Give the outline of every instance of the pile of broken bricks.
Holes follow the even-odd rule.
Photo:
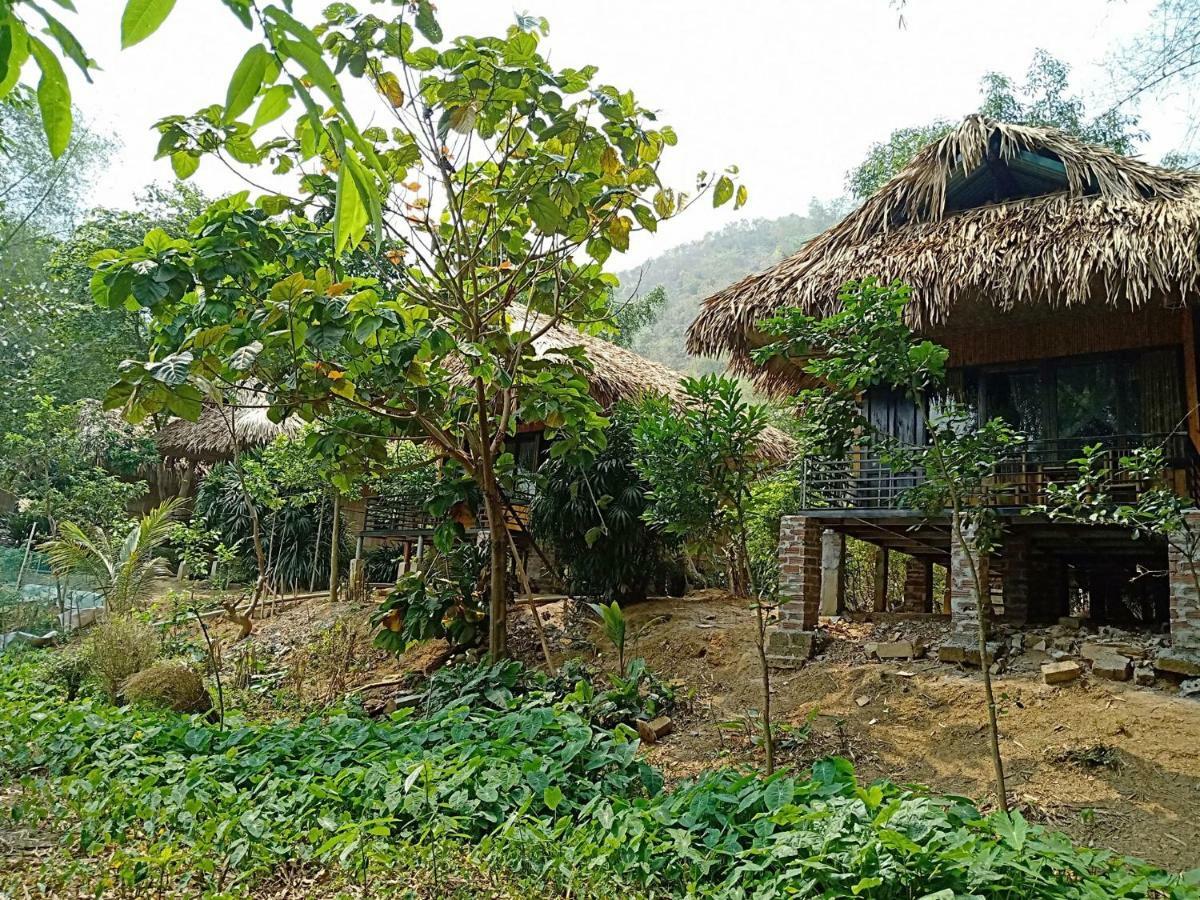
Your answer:
[[[1005,635],[999,629],[986,647],[986,663],[994,674],[1000,674],[1028,653],[1026,665],[1037,665],[1037,660],[1046,660],[1039,666],[1043,680],[1047,685],[1061,685],[1076,680],[1089,671],[1093,677],[1122,682],[1133,682],[1140,686],[1153,686],[1159,678],[1180,683],[1180,695],[1200,699],[1200,651],[1171,649],[1168,637],[1103,626],[1093,631],[1076,618],[1066,617],[1051,627],[1016,631]],[[922,638],[894,633],[890,641],[867,642],[863,648],[869,658],[881,661],[915,660],[924,657],[929,649]],[[954,632],[936,646],[937,659],[941,662],[979,667],[981,661],[977,638],[974,633]]]

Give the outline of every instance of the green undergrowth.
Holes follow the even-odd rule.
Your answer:
[[[593,718],[586,686],[567,687],[513,668],[452,670],[436,679],[425,704],[376,721],[349,710],[293,722],[229,724],[224,731],[200,718],[110,706],[89,698],[68,703],[39,681],[32,656],[0,663],[0,780],[24,785],[1,827],[60,835],[63,860],[103,860],[91,884],[143,896],[179,893],[207,896],[244,896],[285,872],[308,866],[331,871],[363,893],[374,893],[402,868],[419,866],[444,879],[458,852],[518,883],[539,884],[539,895],[713,897],[1028,898],[1198,897],[1194,876],[1177,877],[1107,852],[1074,848],[1065,837],[1026,823],[1019,815],[982,817],[968,801],[884,783],[860,785],[845,760],[825,759],[803,774],[778,774],[770,779],[722,769],[666,792],[659,773],[639,758],[636,732],[624,725],[606,729]]]

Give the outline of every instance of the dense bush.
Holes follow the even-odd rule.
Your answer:
[[[82,653],[88,672],[110,699],[115,700],[121,698],[123,685],[131,676],[150,666],[158,658],[161,637],[153,627],[129,615],[110,615],[90,629]]]
[[[238,724],[223,732],[194,718],[48,698],[29,663],[0,668],[0,765],[8,776],[45,772],[11,808],[11,815],[67,824],[79,854],[112,854],[107,870],[135,889],[165,884],[195,894],[246,893],[252,880],[284,865],[333,864],[357,872],[411,858],[412,848],[457,840],[493,864],[581,895],[927,898],[1196,898],[1195,884],[1106,852],[1082,850],[1015,815],[982,817],[965,799],[935,797],[889,784],[859,785],[845,760],[820,761],[804,778],[783,773],[769,779],[728,771],[714,772],[665,793],[658,773],[638,759],[635,737],[629,728],[603,729],[512,669],[513,688],[496,691],[481,671],[456,673],[458,696],[420,710],[405,709],[380,722],[344,712],[296,723]]]
[[[539,471],[540,485],[532,505],[532,528],[536,537],[551,546],[559,563],[564,567],[571,594],[624,602],[644,598],[650,586],[666,587],[668,580],[679,581],[679,566],[676,562],[679,541],[661,530],[652,528],[644,519],[648,487],[636,470],[632,424],[637,411],[621,404],[606,432],[607,445],[585,469],[566,456],[548,460]]]

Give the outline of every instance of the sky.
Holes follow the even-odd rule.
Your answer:
[[[664,163],[667,180],[682,188],[693,184],[696,172],[737,164],[751,200],[741,211],[698,204],[654,235],[640,235],[626,258],[609,262],[621,269],[743,217],[775,217],[807,210],[811,198],[830,199],[842,193],[846,171],[894,128],[964,115],[978,106],[980,78],[989,70],[1022,77],[1036,49],[1043,48],[1072,65],[1072,87],[1095,99],[1094,112],[1114,95],[1103,61],[1111,46],[1145,26],[1155,0],[1006,0],[1002,5],[974,0],[908,0],[902,14],[887,0],[522,0],[440,0],[439,13],[446,34],[503,32],[517,10],[547,17],[551,32],[542,47],[558,67],[597,64],[602,80],[633,92],[677,131],[679,140]],[[119,135],[121,145],[92,188],[93,203],[128,207],[142,185],[172,178],[167,160],[154,161],[154,121],[166,115],[191,112],[224,98],[228,77],[253,38],[216,0],[182,0],[161,30],[145,42],[122,52],[118,40],[118,2],[90,3],[72,25],[102,69],[91,86],[74,80],[75,101],[94,128]],[[1141,153],[1151,161],[1177,146],[1186,132],[1186,111],[1164,100],[1142,110],[1142,124],[1152,137]],[[206,159],[193,179],[213,195],[245,186],[213,159]],[[296,0],[297,17],[314,22],[323,3]]]

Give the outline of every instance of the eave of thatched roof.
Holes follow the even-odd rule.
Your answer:
[[[296,434],[304,424],[297,416],[291,416],[278,424],[268,417],[269,402],[266,397],[252,390],[241,390],[233,403],[224,405],[206,404],[198,420],[173,419],[159,430],[155,438],[160,455],[167,459],[178,459],[212,463],[232,459],[235,449],[245,451],[271,443],[280,434]]]
[[[621,401],[635,401],[650,395],[666,396],[677,408],[685,405],[686,397],[680,386],[681,374],[603,339],[580,331],[567,324],[553,326],[542,333],[545,320],[533,314],[521,313],[514,326],[538,335],[533,344],[538,355],[575,347],[582,348],[592,366],[585,374],[593,397],[606,411]],[[240,391],[236,402],[225,406],[207,405],[196,422],[178,419],[169,422],[156,434],[156,442],[162,457],[209,463],[231,459],[234,451],[233,432],[237,435],[238,448],[243,451],[268,444],[281,434],[295,434],[302,426],[302,420],[294,415],[277,424],[268,417],[269,401],[266,395],[248,389]],[[763,433],[759,446],[763,457],[774,462],[783,462],[790,458],[794,444],[787,435],[770,426]]]
[[[1007,310],[1020,303],[1064,307],[1094,303],[1135,310],[1151,302],[1177,304],[1192,303],[1200,287],[1200,175],[1157,167],[1081,141],[1056,129],[1013,125],[973,115],[941,139],[920,150],[913,161],[851,215],[772,268],[747,278],[706,299],[688,334],[688,351],[700,355],[729,354],[732,368],[778,386],[790,379],[782,367],[756,368],[748,353],[765,341],[757,324],[784,307],[795,306],[817,315],[834,311],[842,284],[867,277],[907,283],[913,291],[909,317],[916,328],[929,330],[947,323],[958,304]]]
[[[535,349],[539,354],[575,347],[582,348],[591,364],[591,370],[585,373],[589,383],[591,396],[606,410],[621,401],[635,401],[651,395],[667,397],[676,408],[681,408],[688,402],[679,382],[683,374],[617,345],[564,324],[553,326],[535,340]],[[782,431],[768,425],[761,436],[758,449],[765,460],[782,463],[789,459],[794,450],[793,441]],[[527,320],[521,318],[516,325],[537,334],[541,319],[531,314]]]

